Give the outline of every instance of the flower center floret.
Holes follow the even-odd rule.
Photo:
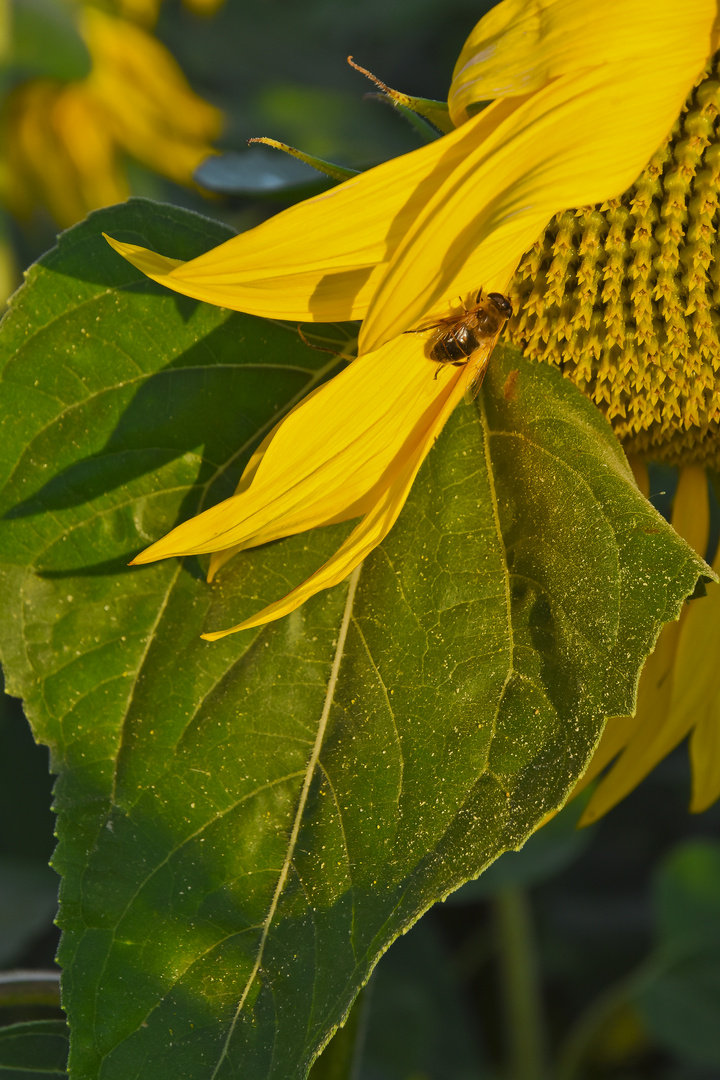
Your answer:
[[[628,453],[671,463],[720,466],[720,395],[717,384],[720,367],[720,242],[718,231],[720,160],[720,53],[715,56],[693,90],[671,134],[630,189],[618,200],[556,215],[537,244],[522,259],[508,292],[516,313],[505,332],[531,358],[556,364],[605,412]]]

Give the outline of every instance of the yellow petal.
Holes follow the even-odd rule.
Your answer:
[[[630,185],[669,131],[709,53],[716,4],[707,0],[691,0],[678,20],[676,3],[627,0],[594,7],[564,0],[537,4],[536,28],[517,62],[510,57],[524,33],[526,4],[507,0],[487,16],[497,24],[497,33],[483,53],[484,35],[473,41],[470,82],[487,92],[481,73],[487,63],[490,84],[507,95],[448,136],[361,175],[320,196],[292,208],[194,261],[155,276],[171,288],[206,301],[262,315],[321,322],[365,317],[360,351],[370,351],[458,297],[483,287],[503,291],[518,260],[557,210],[611,199]],[[497,71],[509,65],[506,87],[495,86]]]
[[[212,151],[210,143],[220,132],[221,112],[193,92],[179,66],[164,46],[143,28],[88,6],[82,16],[82,30],[93,61],[93,68],[86,81],[87,88],[104,112],[106,127],[116,141],[129,153],[148,166],[180,183],[191,184],[193,171]]]
[[[624,748],[634,735],[643,722],[643,711],[638,709],[633,716],[619,716],[609,717],[604,728],[596,749],[585,772],[572,790],[571,799],[576,796],[601,774],[604,770]]]
[[[690,754],[692,770],[692,795],[690,809],[692,813],[699,813],[710,807],[720,796],[720,692],[717,685],[714,689],[714,698],[705,702],[705,712],[692,732],[690,740]]]
[[[669,702],[674,664],[680,628],[679,622],[664,625],[654,651],[645,663],[639,682],[635,717],[615,718],[602,737],[598,751],[604,765],[624,746],[619,758],[594,792],[579,822],[582,827],[595,821],[625,797],[687,733],[688,728],[680,729],[668,725]],[[593,759],[590,768],[597,775]]]
[[[716,660],[720,654],[720,585],[712,583],[707,586],[707,595],[692,603],[680,643],[675,668],[671,714],[677,726],[695,726],[690,744],[692,771],[692,794],[691,811],[698,812],[704,810],[720,797],[720,668]]]
[[[13,90],[6,103],[4,122],[5,151],[3,198],[13,211],[21,216],[29,215],[37,204],[45,205],[60,226],[69,226],[82,218],[93,208],[122,201],[128,194],[125,178],[119,164],[116,144],[107,129],[106,118],[88,91],[86,81],[73,82],[63,85],[50,80],[34,80]]]
[[[670,67],[698,69],[716,47],[712,34],[717,14],[716,0],[690,0],[679,13],[677,0],[605,0],[601,3],[582,3],[577,0],[503,0],[478,22],[466,41],[455,67],[449,98],[450,111],[456,124],[464,122],[468,105],[501,97],[522,95],[539,90],[556,77],[595,66],[631,64],[644,55],[663,57],[662,74]],[[637,117],[635,101],[629,110]]]
[[[701,557],[705,556],[708,543],[710,524],[710,513],[708,491],[708,478],[704,468],[697,465],[681,467],[676,491],[673,499],[672,524],[676,531]]]
[[[193,260],[180,264],[175,260],[161,258],[134,246],[111,241],[116,250],[150,277],[176,291],[210,303],[253,314],[300,321],[345,321],[363,318],[386,263],[422,202],[421,196],[428,178],[449,175],[466,152],[464,134],[456,133],[383,164],[324,193],[288,209]]]
[[[690,754],[692,769],[692,787],[691,812],[702,812],[720,797],[720,668],[716,662],[720,652],[720,585],[711,582],[707,587],[707,595],[691,602],[679,644],[674,674],[671,712],[675,723],[679,726],[685,724],[695,725],[690,741]],[[720,552],[712,565],[716,572],[720,569]]]
[[[711,714],[720,689],[720,677],[714,678],[715,666],[707,661],[720,643],[720,586],[712,584],[706,597],[686,603],[678,621],[664,625],[653,653],[648,657],[640,677],[635,716],[610,718],[588,770],[574,793],[578,792],[621,751],[619,758],[597,787],[579,823],[585,825],[599,818],[630,792],[689,732],[702,714],[697,702],[707,702]],[[693,465],[681,470],[673,503],[672,526],[701,556],[706,550],[709,527],[709,504],[706,471]]]
[[[183,265],[183,261],[166,257],[139,246],[119,241],[103,233],[104,237],[113,248],[144,274],[153,280],[160,281],[173,269]]]
[[[321,386],[312,391],[275,425],[252,455],[246,466],[236,487],[234,495],[238,496],[247,490],[252,482],[271,442],[273,441],[281,426],[314,395],[320,392]],[[207,581],[212,582],[219,569],[236,554],[245,549],[246,545],[241,543],[211,553]],[[365,513],[367,508],[361,498],[355,506],[344,508],[340,515],[318,523],[316,527],[336,523]]]
[[[600,202],[619,195],[630,186],[672,127],[709,54],[716,3],[692,3],[688,25],[679,29],[676,3],[622,2],[623,15],[605,25],[605,34],[614,36],[613,61],[598,56],[594,22],[577,0],[546,4],[561,22],[572,15],[568,38],[583,61],[567,62],[566,39],[541,20],[538,31],[542,47],[525,57],[525,66],[510,71],[509,97],[501,98],[458,130],[468,131],[467,154],[450,176],[435,183],[402,239],[370,304],[360,338],[360,350],[374,348],[452,297],[479,287],[503,292],[523,252],[530,248],[553,214],[561,210]],[[634,35],[638,22],[647,16],[656,36]],[[483,51],[477,67],[492,63],[492,51]],[[511,81],[521,68],[527,75],[527,85]],[[550,65],[552,77],[535,70],[535,63]],[[506,5],[501,3],[487,18],[499,18]],[[589,7],[596,12],[619,6],[611,3]],[[525,4],[509,6],[518,12],[523,26]]]
[[[628,456],[628,462],[630,466],[636,483],[641,493],[647,498],[649,498],[650,489],[648,468],[644,461],[640,458],[636,456]]]
[[[269,605],[254,616],[226,630],[201,635],[208,640],[216,640],[231,633],[261,625],[289,614],[318,592],[338,584],[346,578],[386,536],[394,524],[407,498],[418,470],[457,402],[467,381],[468,373],[464,370],[462,376],[455,375],[449,384],[452,392],[436,397],[436,411],[427,418],[423,432],[403,454],[401,466],[386,489],[382,491],[370,510],[337,551],[321,568],[283,598]]]
[[[249,547],[334,521],[348,520],[368,512],[394,483],[418,448],[437,435],[439,418],[458,401],[468,370],[436,365],[425,356],[425,335],[406,335],[375,352],[358,358],[346,369],[299,404],[278,427],[248,467],[253,477],[247,487],[241,482],[239,493],[179,526],[136,558],[138,564],[170,556]]]

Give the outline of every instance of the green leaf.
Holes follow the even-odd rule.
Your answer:
[[[53,865],[62,872],[64,1000],[73,1034],[72,1071],[76,1079],[174,1076],[173,1080],[303,1078],[386,947],[427,909],[508,849],[519,847],[545,814],[561,804],[585,765],[607,715],[631,712],[639,667],[664,621],[675,617],[705,566],[639,494],[606,420],[557,372],[497,349],[480,406],[459,408],[426,461],[396,528],[352,580],[317,596],[285,620],[210,644],[199,633],[237,622],[288,590],[328,557],[352,525],[333,526],[256,549],[232,560],[209,588],[194,558],[129,569],[129,556],[187,516],[229,494],[253,448],[296,401],[339,367],[340,360],[306,347],[294,330],[178,297],[146,280],[105,245],[100,231],[185,259],[227,238],[226,228],[181,210],[136,200],[89,217],[32,269],[2,326],[2,437],[0,441],[0,578],[6,601],[0,641],[10,692],[22,697],[36,736],[53,750],[60,843]],[[320,327],[327,343],[342,332]]]
[[[572,801],[557,815],[531,836],[520,850],[506,852],[483,873],[481,877],[464,885],[448,899],[449,903],[470,903],[480,900],[485,900],[508,888],[530,888],[559,873],[586,849],[594,834],[594,827],[578,829],[577,824],[588,801],[589,791],[584,793]]]
[[[658,1042],[686,1059],[706,1065],[720,1067],[720,890],[720,843],[709,841],[694,841],[684,845],[674,852],[661,869],[655,888],[655,902],[658,924],[658,941],[656,950],[639,984],[635,997],[643,1019]]]
[[[48,1080],[52,1077],[64,1077],[68,1050],[68,1036],[66,1024],[62,1021],[44,1020],[17,1024],[0,1028],[0,1080]]]

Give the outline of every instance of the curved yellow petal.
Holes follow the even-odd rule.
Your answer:
[[[663,627],[654,651],[647,659],[640,678],[635,717],[613,718],[603,734],[597,752],[604,767],[618,750],[623,750],[618,759],[596,788],[579,822],[581,826],[589,824],[601,817],[626,796],[681,740],[690,728],[668,723],[670,695],[674,664],[680,630],[680,623],[674,622]],[[599,772],[593,759],[590,766],[594,777]]]
[[[709,18],[705,34],[691,39],[695,51],[679,46],[680,61],[668,63],[663,52],[651,52],[617,63],[585,68],[558,76],[533,93],[501,99],[461,127],[467,152],[451,174],[435,183],[406,231],[370,304],[360,336],[360,350],[374,348],[452,298],[480,287],[503,292],[523,252],[530,248],[553,215],[564,209],[596,203],[619,195],[630,186],[671,129],[693,83],[706,61],[710,32]]]
[[[677,0],[605,0],[601,3],[582,3],[577,0],[503,0],[478,22],[466,41],[455,66],[449,98],[450,111],[456,125],[466,120],[468,106],[480,102],[537,91],[556,77],[599,65],[631,64],[644,55],[663,57],[662,74],[670,67],[697,70],[716,47],[712,34],[717,14],[717,0],[690,0],[679,12]],[[631,110],[637,116],[635,101]]]
[[[321,568],[283,598],[269,605],[254,616],[226,630],[202,634],[206,640],[216,640],[229,634],[265,624],[289,614],[318,592],[338,584],[348,576],[386,536],[399,516],[421,464],[458,401],[467,382],[468,373],[465,369],[460,376],[456,375],[450,382],[451,391],[436,398],[436,411],[429,417],[422,435],[402,455],[401,466],[386,489],[382,491],[370,510],[337,551]]]
[[[644,710],[638,708],[633,716],[619,716],[609,717],[595,751],[585,772],[573,789],[570,797],[573,798],[580,794],[592,781],[596,779],[624,748],[642,724],[644,719]],[[588,820],[581,824],[590,824]]]
[[[674,676],[671,710],[679,725],[689,720],[694,726],[690,740],[690,755],[692,770],[692,793],[690,810],[697,813],[705,810],[720,797],[720,671],[716,659],[720,654],[720,585],[711,582],[707,587],[707,595],[691,603],[679,645]],[[720,571],[720,551],[713,562],[713,570]]]
[[[343,321],[363,318],[388,261],[414,216],[421,210],[427,186],[451,174],[466,154],[465,134],[457,132],[350,179],[323,194],[297,204],[193,260],[180,264],[131,245],[110,241],[119,253],[155,280],[176,291],[210,303],[258,315],[301,321]]]
[[[182,260],[165,257],[142,247],[132,244],[119,241],[104,233],[102,235],[111,246],[128,261],[148,277],[154,280],[161,281],[173,269],[184,264]]]
[[[720,675],[706,658],[715,654],[720,644],[720,585],[710,584],[707,596],[686,604],[678,620],[663,627],[654,650],[645,663],[638,686],[637,707],[634,717],[614,717],[609,720],[588,770],[575,790],[575,795],[619,754],[618,759],[597,787],[580,821],[581,826],[597,820],[629,793],[688,733],[703,715],[714,716],[720,693]],[[709,531],[708,481],[704,468],[691,466],[682,469],[673,502],[672,523],[676,531],[701,555],[705,554]],[[705,767],[698,783],[704,798],[713,788],[715,773]],[[717,737],[714,730],[707,733],[709,738]]]
[[[46,207],[63,228],[72,225],[96,207],[122,201],[128,194],[126,181],[118,159],[116,144],[108,131],[104,115],[88,92],[85,80],[64,84],[39,78],[18,87],[8,96],[3,117],[5,156],[2,178],[2,196],[7,205],[22,218],[30,215],[38,202]]]
[[[691,604],[678,649],[674,675],[672,700],[670,708],[671,718],[676,727],[695,727],[690,742],[690,754],[692,767],[692,790],[691,811],[698,812],[704,810],[720,797],[720,668],[716,660],[720,653],[720,585],[712,582],[707,588],[707,595]]]
[[[234,495],[238,496],[249,488],[270,444],[281,427],[295,411],[305,404],[310,398],[322,390],[321,386],[312,391],[275,425],[252,455],[246,466],[236,487]],[[240,543],[233,546],[212,552],[207,575],[207,581],[212,582],[219,569],[240,551],[245,550],[247,545]],[[354,505],[344,507],[341,512],[327,520],[317,522],[316,527],[337,523],[365,514],[372,504],[366,497],[361,497]]]
[[[638,456],[632,455],[627,458],[636,483],[641,493],[647,498],[649,498],[650,486],[648,469],[646,463]]]
[[[133,562],[144,563],[171,556],[249,547],[334,521],[348,520],[367,512],[380,500],[421,444],[438,433],[438,417],[455,404],[461,394],[465,369],[439,366],[425,356],[425,336],[408,334],[375,352],[358,358],[346,369],[299,404],[277,428],[262,450],[248,465],[252,477],[247,488],[242,481],[239,493],[183,524],[140,554]]]
[[[690,740],[690,754],[692,770],[692,795],[690,809],[692,813],[700,813],[707,809],[720,798],[720,691],[714,686],[714,698],[705,702],[705,712],[694,728]]]
[[[92,71],[85,81],[85,86],[103,112],[105,126],[116,142],[141,162],[180,183],[191,184],[194,169],[213,151],[210,144],[220,131],[222,115],[220,111],[194,93],[177,63],[160,41],[141,27],[97,9],[86,7],[82,14],[81,28],[93,61]]]
[[[195,260],[157,275],[155,279],[190,296],[255,314],[312,321],[365,318],[360,351],[371,351],[455,299],[480,288],[503,290],[522,252],[531,246],[554,212],[615,197],[631,184],[671,128],[694,81],[710,53],[717,0],[688,0],[680,19],[671,0],[623,0],[588,7],[577,0],[504,0],[481,22],[465,52],[451,99],[462,110],[466,85],[505,96],[444,138],[353,178],[329,192],[291,208]]]
[[[701,465],[684,466],[680,471],[676,491],[673,499],[672,524],[675,530],[701,557],[705,556],[708,543],[710,527],[710,508],[708,490],[708,479],[706,471]]]

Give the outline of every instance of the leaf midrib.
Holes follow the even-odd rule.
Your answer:
[[[311,784],[319,759],[337,683],[354,605],[355,595],[362,567],[362,563],[353,570],[349,578],[348,592],[322,711],[314,744],[306,767],[303,785],[301,790],[284,860],[273,897],[266,917],[254,965],[243,990],[220,1055],[209,1080],[214,1080],[227,1056],[232,1038],[249,993],[261,967],[265,947],[280,899],[285,886],[297,843],[301,824]]]

